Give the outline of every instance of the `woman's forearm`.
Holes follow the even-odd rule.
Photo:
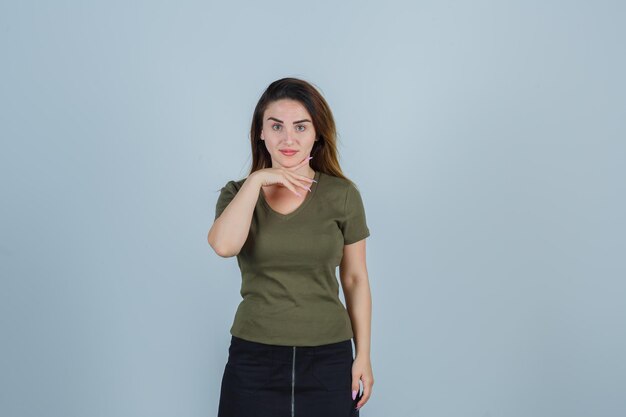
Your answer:
[[[371,293],[367,276],[362,279],[355,279],[351,282],[343,286],[343,290],[346,302],[346,308],[351,319],[354,336],[356,352],[355,357],[370,357],[371,329],[371,320],[372,306]]]
[[[240,189],[220,215],[214,222],[208,234],[208,241],[210,245],[219,256],[226,257],[234,256],[238,254],[246,240],[249,233],[252,217],[259,195],[261,183],[256,180],[256,176],[252,173],[246,179]]]

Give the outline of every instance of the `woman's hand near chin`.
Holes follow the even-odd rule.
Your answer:
[[[295,166],[287,168],[279,167],[273,167],[261,169],[254,172],[249,176],[255,176],[255,181],[259,183],[262,187],[278,184],[287,188],[299,196],[303,195],[297,191],[297,188],[301,188],[310,192],[310,185],[314,180],[303,175],[297,174],[295,171],[303,166],[307,165],[309,160],[313,157],[309,156]]]

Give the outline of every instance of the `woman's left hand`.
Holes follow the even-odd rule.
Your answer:
[[[374,381],[370,358],[368,357],[360,357],[356,356],[353,362],[352,369],[352,389],[353,397],[357,395],[360,389],[359,380],[361,380],[363,385],[363,393],[362,397],[356,406],[356,409],[360,409],[370,399],[372,388]]]

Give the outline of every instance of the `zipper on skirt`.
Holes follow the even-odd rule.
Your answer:
[[[294,396],[295,380],[295,368],[296,350],[296,346],[293,346],[292,370],[292,379],[291,406],[291,416],[294,417],[295,413],[295,400]]]

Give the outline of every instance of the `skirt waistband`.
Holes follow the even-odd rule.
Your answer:
[[[231,348],[238,349],[242,349],[259,353],[266,353],[277,359],[284,358],[289,360],[292,356],[295,349],[298,355],[311,355],[320,354],[349,352],[352,356],[352,339],[316,346],[296,346],[292,346],[267,344],[243,339],[231,334]]]

